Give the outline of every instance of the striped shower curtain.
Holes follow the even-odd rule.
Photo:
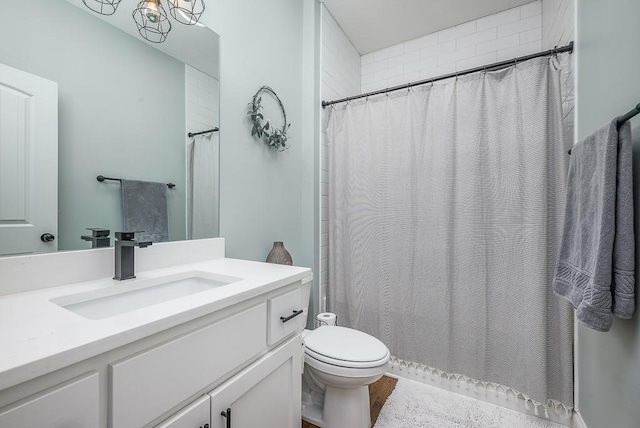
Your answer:
[[[572,360],[572,314],[568,305],[554,297],[550,285],[562,228],[568,147],[563,140],[560,75],[555,58],[538,58],[498,71],[477,73],[338,105],[331,112],[328,128],[329,146],[329,305],[344,325],[364,331],[380,338],[397,358],[481,381],[502,385],[540,406],[564,404],[568,409],[573,403]]]

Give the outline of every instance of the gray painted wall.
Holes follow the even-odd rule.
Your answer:
[[[64,249],[88,248],[90,244],[79,239],[87,227],[104,227],[113,230],[122,230],[119,183],[98,183],[95,178],[98,174],[135,179],[176,183],[178,187],[168,192],[171,240],[185,239],[185,155],[184,64],[138,41],[65,1],[30,0],[3,3],[0,27],[0,63],[58,82],[59,91],[59,248]]]
[[[306,39],[304,28],[303,0],[237,0],[221,2],[208,2],[203,22],[220,35],[221,172],[220,235],[226,238],[226,256],[264,261],[274,241],[283,241],[290,252],[296,265],[312,267],[314,262],[314,214],[317,209],[314,198],[315,137],[313,131],[313,120],[303,119],[314,113],[306,94],[313,91],[314,79],[303,80],[303,63],[314,59],[304,57],[303,43]],[[269,85],[275,90],[284,104],[291,127],[289,133],[290,148],[282,152],[274,152],[251,136],[247,108],[252,96],[263,85]],[[272,124],[280,126],[280,117],[274,116]]]
[[[577,49],[578,138],[582,138],[615,116],[625,113],[640,101],[640,3],[636,0],[612,0],[606,1],[578,0]],[[577,373],[578,377],[578,408],[589,428],[640,428],[640,318],[637,314],[629,321],[615,319],[611,332],[603,333],[590,330],[582,326],[578,327]],[[636,225],[636,242],[640,233],[640,137],[640,117],[632,121],[634,140],[634,170]],[[636,270],[640,265],[640,254],[636,250]]]

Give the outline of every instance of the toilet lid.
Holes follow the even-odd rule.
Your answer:
[[[377,362],[388,358],[389,352],[388,348],[378,339],[370,335],[360,331],[348,328],[336,326],[322,326],[315,330],[304,338],[305,348],[313,353],[335,360],[359,363]]]

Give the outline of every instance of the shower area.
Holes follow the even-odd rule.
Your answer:
[[[516,56],[519,60],[495,66],[499,61],[460,62],[451,72],[415,79],[420,85],[388,78],[383,89],[376,88],[364,77],[382,55],[362,56],[360,93],[371,94],[342,101],[356,85],[344,78],[342,87],[328,77],[323,84],[323,101],[340,100],[326,104],[323,114],[325,153],[322,166],[323,196],[323,270],[320,276],[325,308],[338,316],[339,324],[369,333],[383,341],[392,353],[391,373],[431,384],[542,417],[561,419],[569,417],[573,406],[573,316],[570,306],[555,297],[550,286],[562,231],[569,150],[573,142],[572,53],[567,39],[567,48],[544,53],[542,39],[537,48]],[[323,42],[344,47],[344,35],[335,30],[330,14],[323,9]],[[520,19],[533,8],[542,11],[542,2],[534,2],[518,11]],[[354,60],[343,67],[357,68]]]

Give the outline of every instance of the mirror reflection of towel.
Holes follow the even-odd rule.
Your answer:
[[[218,169],[219,161],[219,138],[217,134],[205,136],[197,136],[191,143],[189,147],[189,196],[188,239],[195,239],[210,238],[219,236],[218,229],[218,208],[219,192],[218,179],[219,173]]]
[[[169,240],[168,216],[167,195],[166,196],[167,187],[165,183],[152,182],[121,179],[122,210],[123,226],[126,232],[137,231],[145,231],[136,235],[136,240],[158,242],[165,242]]]

